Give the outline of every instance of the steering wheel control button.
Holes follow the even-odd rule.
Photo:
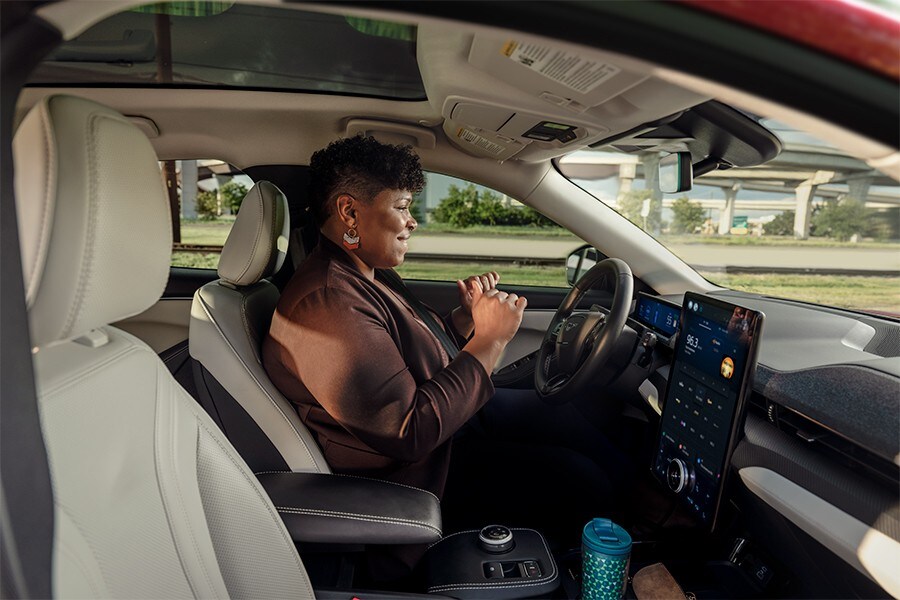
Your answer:
[[[510,529],[504,526],[498,525],[490,525],[483,528],[480,532],[478,538],[479,546],[486,552],[494,554],[499,554],[509,552],[514,546],[514,542],[512,533]]]

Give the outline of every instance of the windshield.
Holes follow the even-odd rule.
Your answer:
[[[696,179],[691,191],[665,195],[647,184],[647,172],[655,173],[659,153],[632,154],[587,150],[571,154],[558,161],[561,173],[643,229],[714,284],[741,291],[900,317],[900,187],[895,180],[806,133],[769,120],[762,123],[782,140],[784,151],[772,161],[759,167],[714,171]]]

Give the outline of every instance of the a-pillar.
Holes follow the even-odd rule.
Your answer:
[[[732,227],[735,209],[736,196],[741,188],[741,183],[735,183],[729,188],[725,188],[725,204],[720,214],[718,233],[721,235],[729,234]]]

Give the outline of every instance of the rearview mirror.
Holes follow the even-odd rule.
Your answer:
[[[693,172],[690,152],[677,152],[661,157],[659,161],[658,174],[658,179],[660,191],[664,193],[676,193],[690,190],[692,186]]]

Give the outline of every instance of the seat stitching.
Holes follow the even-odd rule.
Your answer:
[[[239,277],[236,280],[236,282],[242,279],[246,275],[252,264],[261,235],[264,228],[263,223],[263,218],[261,217],[257,222],[256,234],[254,240],[251,250],[248,254],[247,262]],[[254,186],[259,200],[258,204],[263,217],[265,214],[264,200],[261,191],[258,186]]]
[[[76,551],[68,542],[58,539],[58,547],[60,552],[66,554],[72,562],[76,564],[90,587],[92,592],[93,597],[99,598],[101,595],[100,587],[95,584],[94,578],[90,572],[86,564],[81,558]]]
[[[322,509],[312,509],[292,507],[275,506],[279,512],[314,516],[324,516],[365,521],[376,523],[383,523],[408,526],[421,528],[433,531],[439,535],[443,534],[440,529],[426,522],[396,517],[387,517],[379,515],[372,515],[340,511],[334,511]]]
[[[162,492],[160,495],[167,515],[173,510],[178,509],[185,524],[189,539],[199,563],[210,592],[216,589],[208,571],[197,541],[192,522],[187,512],[182,492],[176,475],[171,478],[171,486],[174,490],[178,501],[176,506],[170,506],[165,492],[168,485],[167,477],[161,470],[164,458],[161,454],[159,440],[159,423],[156,419],[154,435],[154,449],[156,457],[156,466],[157,480]],[[175,445],[175,410],[169,410],[169,421],[166,428],[170,453],[168,462],[174,473],[178,471],[175,459],[177,452]],[[189,584],[195,595],[202,596],[195,587],[187,565],[181,560],[183,569]],[[161,362],[156,366],[157,386],[167,381],[162,377]],[[181,559],[181,546],[175,538],[174,532],[175,524],[170,521],[170,529],[172,530],[176,551]],[[163,390],[157,389],[157,415],[160,407],[160,395]],[[169,392],[174,392],[170,381]],[[174,398],[175,393],[169,395]]]
[[[82,302],[93,266],[94,240],[96,221],[96,203],[97,199],[96,170],[96,123],[103,115],[93,114],[86,120],[84,137],[87,141],[86,145],[88,164],[88,210],[87,227],[84,250],[85,254],[81,257],[80,268],[76,290],[62,329],[61,337],[65,338],[70,333],[82,310]]]
[[[440,499],[433,493],[427,490],[406,484],[385,480],[372,478],[349,474],[332,473],[328,473],[329,476],[334,476],[352,478],[368,481],[373,481],[401,487],[425,493],[431,496],[440,503]],[[259,471],[254,473],[255,475],[274,474],[281,474],[294,473],[294,471],[286,470],[267,470],[265,471]]]
[[[281,517],[277,513],[273,514],[271,510],[271,502],[267,495],[260,492],[260,484],[256,481],[247,476],[245,470],[234,458],[229,450],[216,436],[212,431],[203,424],[198,417],[198,425],[209,434],[210,438],[218,445],[225,455],[232,463],[236,468],[238,472],[245,480],[261,501],[275,523],[284,543],[290,548],[294,548],[294,552],[291,553],[298,567],[302,572],[305,575],[305,568],[296,551],[293,541],[286,534],[286,527]],[[303,576],[303,580],[310,598],[316,598],[314,594],[307,576]]]
[[[303,448],[306,452],[317,474],[321,472],[317,462],[299,432],[277,403],[265,389],[246,364],[228,339],[224,334],[216,321],[208,309],[205,301],[198,292],[196,296],[200,302],[200,306],[223,340],[253,380],[274,407],[286,422],[294,433]]]
[[[425,493],[432,497],[440,503],[440,499],[433,493],[427,490],[406,484],[372,478],[349,474],[332,473],[329,475],[334,475],[342,477],[352,478],[370,481],[377,481]]]
[[[52,140],[49,115],[49,105],[44,103],[41,107],[39,120],[45,143],[45,159],[47,163],[46,179],[41,214],[38,244],[38,249],[31,267],[32,277],[25,297],[32,297],[40,279],[37,275],[38,265],[42,265],[49,251],[49,245],[44,243],[50,234],[50,229],[47,224],[48,218],[52,211],[53,206],[51,198],[51,192],[54,188],[55,179],[54,174],[56,170],[56,157]]]

